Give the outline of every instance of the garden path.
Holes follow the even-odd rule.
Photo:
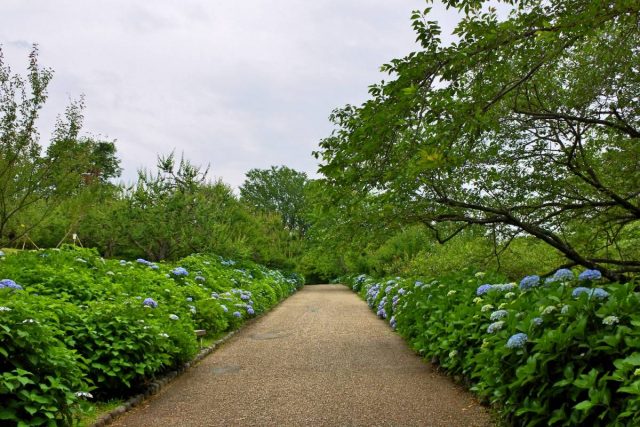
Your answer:
[[[189,426],[256,425],[265,426],[310,425],[333,426],[492,426],[488,412],[474,400],[472,396],[421,360],[385,322],[379,320],[358,297],[347,288],[339,285],[317,285],[306,287],[275,308],[271,313],[246,326],[220,348],[167,386],[158,394],[114,422],[114,426]]]

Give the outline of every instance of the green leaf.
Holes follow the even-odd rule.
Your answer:
[[[578,410],[587,410],[591,409],[594,405],[591,401],[585,400],[575,405],[574,408]]]

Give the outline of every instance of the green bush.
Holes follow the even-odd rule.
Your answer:
[[[73,311],[73,308],[49,299],[44,298],[34,304],[25,292],[5,288],[0,290],[0,402],[0,425],[14,425],[20,422],[24,425],[34,425],[70,423],[73,405],[78,399],[76,393],[90,391],[90,383],[84,381],[84,359],[74,350],[67,347],[63,341],[64,332],[59,328],[55,314],[59,309]],[[50,306],[50,311],[42,309]]]
[[[149,262],[143,259],[132,261],[103,259],[95,250],[67,246],[59,250],[20,251],[0,257],[0,280],[11,279],[0,283],[0,397],[3,401],[0,419],[11,423],[70,424],[80,398],[89,392],[98,399],[123,398],[137,392],[159,376],[192,359],[199,348],[194,329],[204,329],[212,336],[239,327],[246,320],[270,308],[281,299],[296,291],[305,280],[298,276],[285,277],[282,273],[248,262],[236,262],[213,255],[191,255],[173,264]]]
[[[599,284],[599,280],[580,280],[566,271],[563,279],[552,276],[548,282],[536,276],[525,277],[519,287],[516,283],[481,286],[504,281],[500,276],[464,271],[435,279],[395,279],[379,282],[362,275],[348,280],[349,285],[364,298],[372,308],[406,339],[417,352],[439,364],[442,369],[464,381],[484,400],[494,405],[507,423],[514,425],[572,425],[640,425],[640,295],[633,284]]]

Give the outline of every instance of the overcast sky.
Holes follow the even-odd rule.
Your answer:
[[[327,117],[332,110],[347,103],[360,104],[367,98],[367,86],[384,78],[378,67],[393,58],[401,57],[417,48],[409,17],[412,10],[426,7],[424,0],[295,0],[191,1],[1,0],[0,5],[0,38],[6,62],[17,72],[24,73],[31,44],[39,43],[41,65],[53,68],[55,73],[39,126],[43,143],[47,143],[56,114],[63,112],[70,99],[86,96],[84,132],[115,140],[124,171],[123,179],[131,183],[140,167],[154,169],[157,154],[175,150],[197,164],[211,164],[211,175],[237,187],[248,170],[282,164],[315,176],[318,164],[311,154],[320,140],[330,134],[332,127]],[[433,16],[450,31],[455,15],[437,6]]]

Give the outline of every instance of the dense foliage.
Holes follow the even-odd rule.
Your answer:
[[[252,169],[247,172],[245,181],[240,188],[241,201],[259,211],[268,212],[276,212],[281,216],[284,226],[288,229],[303,234],[308,226],[305,216],[306,204],[305,190],[309,182],[306,174],[284,166],[279,166],[264,170],[260,169]]]
[[[370,87],[371,99],[359,107],[346,106],[331,115],[337,130],[322,142],[319,153],[333,205],[342,212],[341,218],[365,230],[383,224],[409,225],[419,223],[431,229],[435,238],[443,243],[472,226],[482,226],[500,249],[522,234],[535,237],[563,255],[568,266],[577,265],[599,269],[610,280],[627,280],[639,270],[640,170],[640,102],[637,96],[639,86],[640,7],[638,1],[507,1],[511,11],[504,20],[488,1],[444,1],[465,15],[454,30],[455,43],[442,43],[439,24],[429,19],[429,10],[414,13],[413,24],[421,49],[381,67],[392,79]]]
[[[304,284],[302,277],[294,275],[286,277],[281,273],[250,262],[237,262],[216,256],[191,255],[171,264],[155,263],[142,259],[134,261],[104,260],[95,251],[69,247],[62,250],[26,251],[0,256],[0,345],[0,420],[35,425],[50,423],[69,423],[78,400],[91,396],[100,399],[127,396],[139,390],[160,375],[191,359],[199,348],[194,329],[205,329],[211,336],[236,328],[247,319],[267,310]]]
[[[493,404],[508,423],[516,425],[611,426],[639,425],[640,419],[640,294],[634,290],[634,284],[602,284],[602,275],[596,270],[587,270],[578,275],[568,269],[562,269],[545,279],[528,275],[519,283],[503,283],[503,277],[468,270],[436,278],[394,278],[377,281],[365,275],[350,278],[350,286],[363,297],[378,316],[385,319],[422,355],[438,363],[441,368],[462,380],[483,399]]]

